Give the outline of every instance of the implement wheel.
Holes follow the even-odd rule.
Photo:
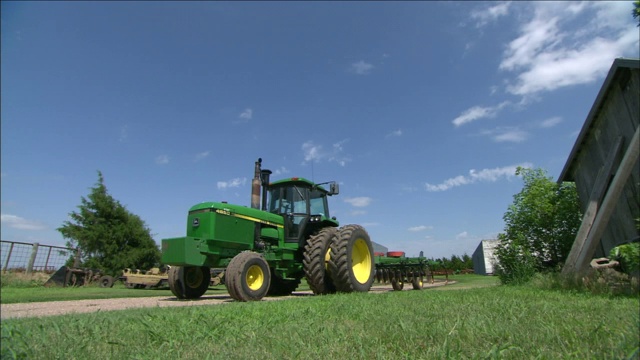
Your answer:
[[[181,266],[172,266],[168,273],[168,281],[170,289],[175,296],[180,299],[195,299],[201,297],[208,289],[210,281],[210,270],[208,267],[190,266],[183,267]]]
[[[404,282],[402,274],[400,270],[396,270],[398,271],[392,271],[391,285],[392,285],[393,290],[398,291],[399,291],[403,290],[404,284]]]
[[[271,273],[267,262],[262,256],[257,253],[249,251],[244,251],[234,257],[230,262],[225,273],[226,287],[231,297],[238,301],[257,301],[262,299],[269,291],[271,280]]]
[[[328,263],[330,259],[331,244],[337,240],[338,230],[333,227],[322,228],[317,234],[310,237],[307,241],[304,250],[303,265],[306,278],[310,288],[316,295],[335,293],[336,289],[328,270]]]
[[[345,292],[364,292],[369,291],[374,280],[374,265],[373,248],[368,234],[364,228],[358,225],[347,225],[340,229],[337,241],[332,244],[329,265],[330,273],[338,291]]]
[[[99,284],[100,287],[105,288],[109,288],[113,287],[115,280],[112,276],[106,275],[104,275],[98,280]]]
[[[421,290],[423,287],[423,277],[420,272],[414,272],[413,275],[412,281],[412,285],[414,290]]]

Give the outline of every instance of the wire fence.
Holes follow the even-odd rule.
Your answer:
[[[38,243],[27,243],[1,240],[1,247],[0,256],[2,263],[2,272],[12,271],[15,272],[25,272],[30,273],[34,271],[40,271],[48,273],[52,273],[66,264],[69,259],[73,258],[77,264],[79,253],[78,249],[47,245],[43,245]]]

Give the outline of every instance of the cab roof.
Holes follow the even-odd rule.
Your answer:
[[[276,181],[270,183],[269,186],[278,186],[290,184],[303,186],[308,187],[314,187],[322,191],[326,192],[327,190],[311,181],[305,178],[299,177],[290,177],[292,178],[287,178]]]

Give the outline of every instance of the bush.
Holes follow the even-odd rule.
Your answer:
[[[526,283],[531,280],[536,273],[536,258],[530,252],[527,246],[525,246],[519,241],[513,241],[507,240],[503,234],[499,234],[499,238],[500,242],[496,249],[496,255],[500,261],[495,267],[495,272],[502,284],[509,285],[520,285]]]

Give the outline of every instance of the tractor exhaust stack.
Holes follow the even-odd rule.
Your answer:
[[[262,159],[260,158],[255,162],[254,177],[252,181],[251,204],[251,208],[260,209],[260,197],[261,175],[261,165]]]

